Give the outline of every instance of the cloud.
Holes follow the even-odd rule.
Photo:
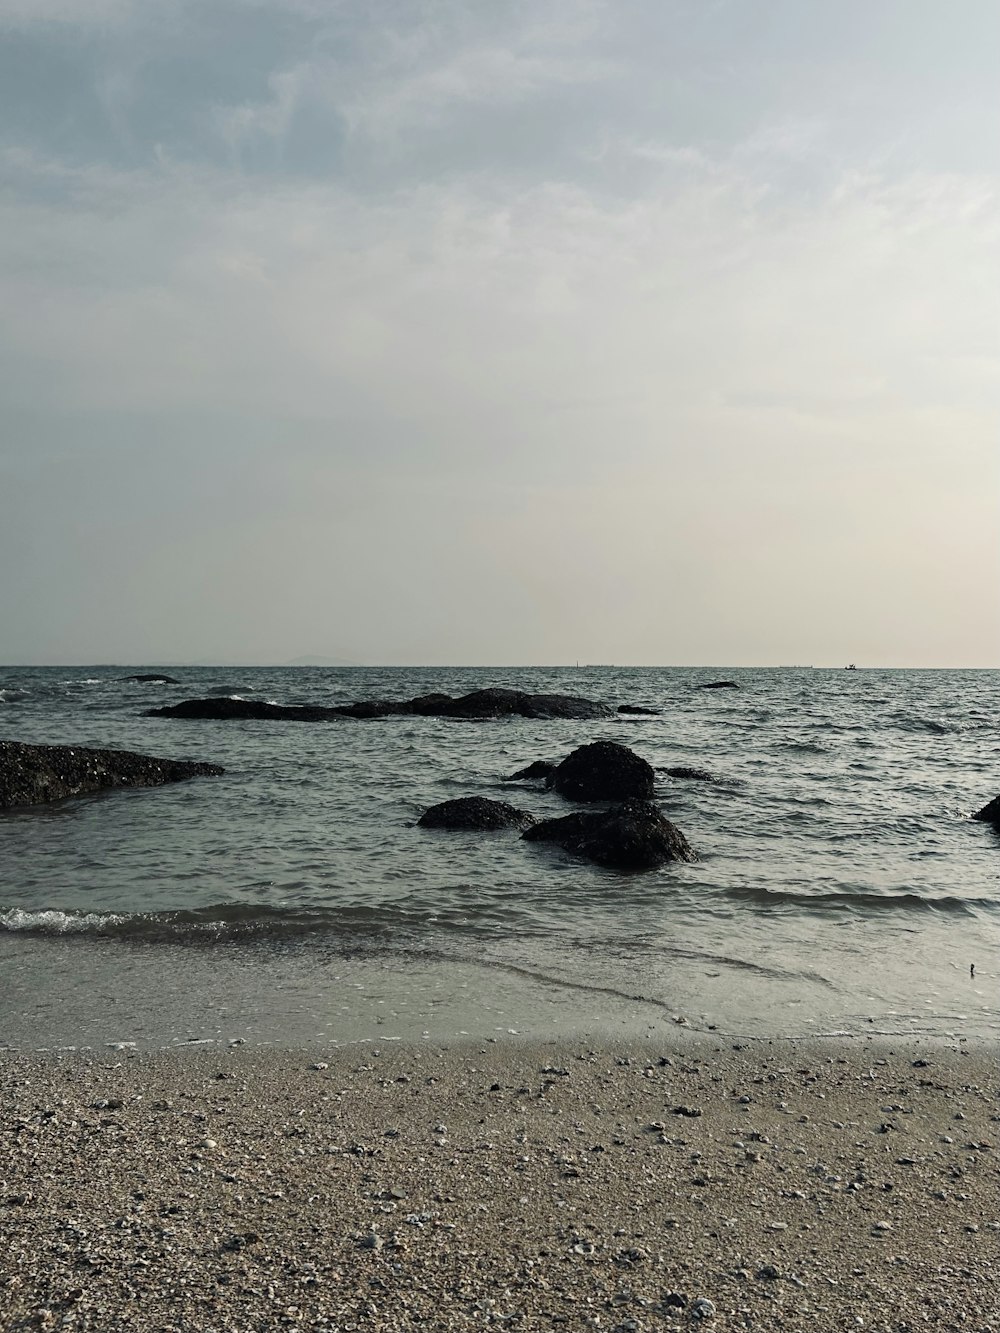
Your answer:
[[[835,107],[784,97],[730,104],[685,47],[630,51],[611,7],[554,4],[477,9],[451,3],[299,6],[284,11],[248,0],[211,11],[261,20],[230,68],[227,26],[202,43],[205,9],[172,10],[170,60],[146,34],[84,68],[66,106],[92,95],[102,117],[88,140],[49,110],[6,126],[0,161],[0,387],[6,408],[2,537],[27,544],[54,588],[68,548],[39,541],[38,513],[72,530],[82,511],[96,533],[66,615],[110,578],[135,623],[174,625],[197,622],[189,647],[162,645],[153,655],[293,656],[292,643],[337,582],[336,611],[364,645],[347,656],[499,657],[507,627],[482,607],[503,607],[524,633],[509,655],[666,661],[676,626],[697,634],[696,656],[797,659],[795,634],[831,643],[857,619],[876,632],[880,608],[907,605],[912,643],[933,619],[986,661],[982,610],[949,590],[975,587],[1000,525],[1000,493],[982,484],[995,455],[1000,379],[994,291],[1000,283],[1000,203],[994,174],[968,166],[903,168],[874,133],[869,151],[847,150]],[[209,565],[222,581],[225,624],[207,594],[195,612],[184,601]],[[258,627],[252,606],[261,588],[281,609]],[[136,552],[127,581],[113,560],[121,548]],[[349,587],[330,571],[362,565]]]
[[[63,24],[69,26],[99,26],[131,16],[137,8],[136,0],[0,0],[0,25],[25,28],[48,24]]]

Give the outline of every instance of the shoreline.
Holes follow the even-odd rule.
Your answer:
[[[735,1041],[676,1030],[634,1038],[491,1039],[276,1050],[238,1045],[150,1052],[1,1053],[0,1329],[169,1330],[587,1328],[635,1333],[692,1328],[941,1329],[996,1333],[1000,1319],[994,1267],[1000,1260],[1000,1062],[995,1042],[930,1043],[909,1038]]]
[[[570,955],[538,961],[514,956],[462,960],[433,952],[349,953],[317,945],[208,944],[198,948],[74,937],[44,938],[0,932],[0,1010],[5,1013],[0,1049],[101,1049],[132,1044],[146,1050],[179,1049],[198,1042],[223,1048],[233,1039],[272,1049],[324,1048],[363,1041],[448,1042],[510,1037],[572,1040],[581,1032],[599,1041],[701,1039],[712,1041],[806,1040],[862,1042],[872,1038],[945,1046],[959,1041],[1000,1046],[1000,1033],[988,966],[960,985],[967,994],[942,996],[925,988],[904,1007],[866,996],[821,992],[800,979],[742,978],[737,990],[720,968],[699,962],[678,965],[667,992],[658,994],[641,968],[620,961],[606,970],[591,956],[573,977]]]

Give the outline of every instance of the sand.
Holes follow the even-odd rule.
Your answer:
[[[707,1043],[681,1038],[596,1048],[584,1039],[550,1044],[498,1042],[277,1052],[234,1047],[151,1054],[0,1054],[0,1329],[179,1330],[617,1330],[746,1329],[1000,1332],[1000,1080],[995,1050],[875,1043]]]

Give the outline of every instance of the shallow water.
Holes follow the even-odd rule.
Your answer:
[[[968,816],[1000,790],[1000,672],[632,669],[173,669],[181,686],[142,685],[118,679],[138,668],[0,668],[0,739],[113,747],[222,763],[225,777],[82,799],[0,817],[0,994],[8,1043],[41,1045],[117,1039],[156,1043],[200,1035],[281,1040],[407,1035],[444,1026],[449,1032],[674,1022],[743,1036],[827,1032],[999,1035],[996,947],[1000,941],[1000,836]],[[511,801],[539,815],[567,811],[560,797],[504,777],[537,757],[557,759],[579,744],[602,738],[622,740],[657,766],[695,765],[717,776],[715,784],[659,776],[657,798],[699,853],[699,862],[636,876],[606,871],[513,835],[430,832],[412,826],[425,806],[458,794],[481,794]],[[514,719],[476,723],[409,717],[323,723],[189,721],[144,717],[144,708],[214,693],[314,704],[476,689],[489,684],[659,707],[662,715],[583,722]],[[739,681],[738,690],[701,690],[698,683],[723,677]]]

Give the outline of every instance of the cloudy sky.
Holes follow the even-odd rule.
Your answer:
[[[531,663],[1000,665],[1000,97],[996,82],[1000,5],[988,0],[277,0],[0,0],[0,660],[10,662],[282,662],[309,654],[384,663]]]

